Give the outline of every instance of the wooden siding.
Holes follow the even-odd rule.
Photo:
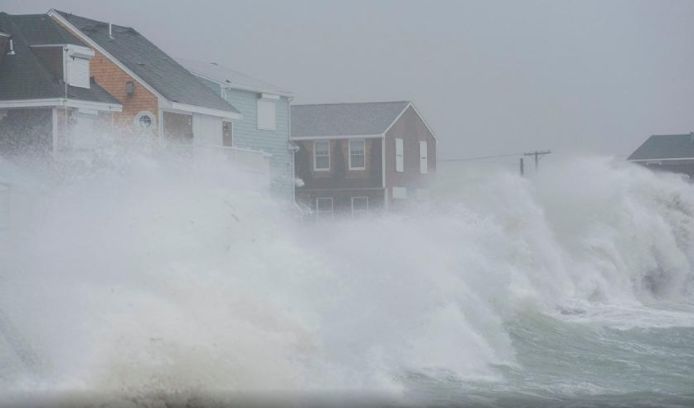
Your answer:
[[[304,185],[296,190],[331,189],[347,189],[382,188],[382,164],[381,139],[365,139],[365,170],[349,170],[349,154],[348,145],[349,139],[341,139],[337,140],[330,140],[330,169],[326,171],[313,171],[313,141],[304,141],[296,142],[299,146],[299,150],[296,154],[296,176],[303,181]]]
[[[416,197],[418,189],[424,189],[434,176],[436,169],[436,140],[414,109],[410,106],[393,125],[386,134],[386,184],[389,203],[393,202],[392,187],[406,187],[408,199]],[[404,140],[404,172],[396,172],[396,152],[395,141],[396,137]],[[424,140],[427,144],[428,155],[427,166],[428,170],[427,174],[420,174],[419,142]]]
[[[297,189],[296,197],[298,203],[303,207],[315,211],[317,198],[333,198],[333,210],[336,215],[351,215],[351,201],[352,197],[368,197],[369,211],[375,211],[382,210],[384,206],[384,189],[359,189],[337,190],[315,190]]]
[[[257,122],[257,102],[260,94],[256,92],[232,89],[228,89],[222,92],[220,84],[200,78],[200,80],[242,113],[242,119],[233,121],[233,146],[261,151],[272,155],[270,160],[271,182],[271,190],[276,194],[291,201],[294,199],[294,184],[293,153],[289,149],[289,117],[290,111],[288,97],[281,97],[276,102],[276,130],[266,130],[258,129]]]

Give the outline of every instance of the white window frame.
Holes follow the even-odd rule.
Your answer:
[[[330,171],[331,167],[331,142],[328,140],[319,140],[313,142],[313,171]],[[326,143],[328,147],[327,152],[328,164],[327,168],[317,168],[317,145],[321,143]]]
[[[156,117],[152,112],[146,111],[141,111],[137,113],[133,120],[133,122],[137,129],[144,131],[151,131],[157,129],[157,121]],[[151,125],[148,127],[143,127],[140,122],[140,119],[144,117],[149,117],[151,121]]]
[[[369,209],[369,197],[367,196],[352,196],[351,199],[351,212],[352,216],[358,215],[361,213],[367,213]],[[354,208],[355,199],[365,199],[366,201],[366,209],[356,210],[356,214],[355,211],[355,206]]]
[[[273,99],[265,98],[262,97],[257,100],[257,128],[260,130],[277,130],[277,101]],[[268,115],[266,117],[262,115]],[[270,109],[269,111],[265,109]]]
[[[404,172],[404,140],[401,138],[395,138],[395,170],[399,173]]]
[[[315,213],[318,218],[325,217],[333,217],[334,215],[334,202],[333,197],[316,197],[315,202]],[[319,204],[321,200],[329,201],[330,203],[330,210],[321,210]]]
[[[365,139],[352,139],[348,140],[349,170],[364,170],[366,162],[366,144]],[[363,165],[359,167],[353,166],[352,161],[352,143],[356,143],[362,143]]]
[[[428,174],[428,141],[419,141],[420,174]]]

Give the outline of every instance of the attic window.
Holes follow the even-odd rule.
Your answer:
[[[151,112],[146,111],[142,111],[137,114],[134,119],[134,123],[139,129],[144,130],[150,130],[156,126],[156,120],[154,116]]]
[[[94,51],[87,47],[72,45],[67,45],[64,49],[64,64],[65,69],[64,74],[64,80],[68,85],[83,88],[90,88],[90,61],[94,56]]]

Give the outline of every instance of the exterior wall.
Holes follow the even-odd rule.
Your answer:
[[[300,205],[313,211],[316,211],[316,198],[333,198],[333,212],[337,216],[351,215],[351,201],[352,197],[368,197],[369,211],[378,211],[384,209],[384,190],[380,188],[378,189],[366,189],[324,190],[305,190],[297,189],[296,196],[297,201]]]
[[[148,90],[124,71],[98,51],[94,49],[96,56],[90,61],[90,71],[96,82],[118,100],[122,105],[122,112],[115,112],[114,116],[116,124],[121,126],[125,129],[134,129],[133,122],[135,117],[139,112],[146,111],[152,113],[157,120],[157,128],[162,120],[159,117],[159,105],[157,96]],[[126,83],[133,80],[135,90],[133,96],[128,96],[126,92]]]
[[[303,186],[296,190],[338,189],[359,189],[372,188],[381,189],[383,185],[382,178],[382,166],[381,139],[365,139],[365,170],[349,170],[349,155],[348,138],[339,140],[330,140],[330,169],[326,171],[315,171],[313,167],[313,157],[314,141],[300,141],[294,142],[300,147],[296,154],[296,176],[303,181]]]
[[[694,179],[694,161],[690,160],[673,160],[671,161],[664,161],[652,163],[638,163],[649,169],[655,171],[659,171],[675,173],[685,175],[691,179]]]
[[[11,109],[0,111],[0,154],[48,154],[52,151],[53,145],[52,137],[53,131],[52,108],[32,108],[30,109]]]
[[[365,139],[365,165],[363,170],[349,170],[349,139],[330,140],[330,169],[326,171],[314,171],[313,153],[314,141],[295,141],[299,148],[296,154],[296,176],[303,181],[303,185],[296,189],[297,202],[304,207],[312,210],[316,209],[316,197],[333,197],[334,213],[338,215],[351,214],[351,197],[369,197],[369,211],[382,209],[384,204],[384,191],[382,185],[382,139]]]
[[[434,176],[436,169],[436,140],[414,109],[410,106],[389,130],[386,134],[385,140],[386,148],[385,160],[387,196],[390,205],[398,206],[400,202],[407,201],[417,196],[418,190],[425,189]],[[396,172],[396,137],[404,140],[404,172]],[[428,174],[420,174],[419,141],[427,141]],[[407,200],[393,199],[393,187],[405,187],[407,191]]]
[[[257,103],[260,93],[242,90],[226,89],[223,93],[219,84],[206,80],[200,80],[239,110],[243,117],[242,120],[233,120],[233,128],[232,145],[236,147],[262,151],[273,155],[270,159],[271,183],[271,189],[277,196],[294,201],[294,184],[293,153],[289,148],[290,119],[289,98],[282,96],[276,103],[276,130],[266,130],[258,129],[257,122]]]

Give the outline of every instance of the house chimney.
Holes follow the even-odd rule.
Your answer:
[[[113,39],[112,23],[109,22],[108,25],[108,34],[110,39]]]
[[[8,56],[12,56],[16,54],[14,48],[13,40],[11,37],[9,40],[9,49],[7,53]]]

